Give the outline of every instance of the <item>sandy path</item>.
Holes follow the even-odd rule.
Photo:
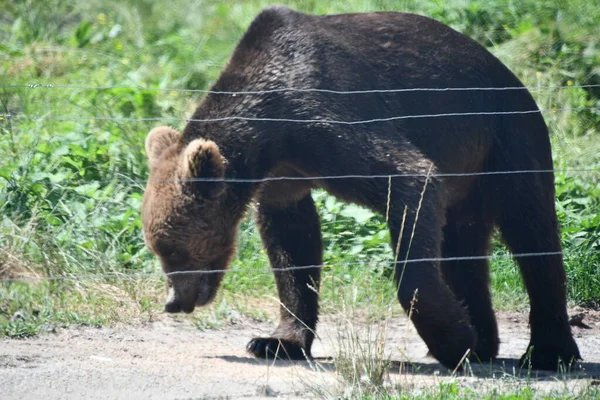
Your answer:
[[[317,388],[333,395],[341,387],[332,362],[325,358],[319,358],[317,371],[306,362],[272,364],[250,358],[245,352],[245,345],[251,336],[268,334],[273,325],[245,321],[216,330],[200,331],[185,321],[181,322],[167,316],[161,316],[158,321],[135,327],[69,329],[27,340],[4,339],[0,341],[0,399],[68,399],[72,398],[103,399],[264,398],[305,398],[315,396]],[[431,386],[443,379],[458,379],[471,386],[521,385],[533,379],[515,379],[512,367],[528,342],[527,315],[520,313],[498,313],[502,343],[500,359],[492,366],[473,366],[473,373],[461,373],[459,377],[450,378],[436,361],[426,356],[426,347],[403,316],[389,320],[386,350],[394,363],[389,373],[390,381],[414,388]],[[584,320],[592,329],[573,328],[585,361],[571,374],[539,374],[533,377],[534,385],[541,388],[568,387],[575,391],[577,386],[596,384],[600,374],[600,312],[589,311]],[[338,318],[325,318],[319,327],[320,340],[316,340],[314,352],[315,357],[331,357],[336,355],[340,331]],[[399,373],[400,360],[413,362],[408,372]],[[493,376],[499,379],[485,379]]]

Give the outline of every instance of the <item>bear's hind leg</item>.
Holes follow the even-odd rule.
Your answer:
[[[260,202],[258,214],[258,223],[263,243],[273,268],[280,269],[290,268],[289,271],[274,271],[278,291],[281,304],[279,325],[271,337],[253,338],[248,345],[248,351],[257,357],[264,358],[304,359],[311,356],[311,346],[314,338],[318,315],[318,293],[320,282],[320,266],[322,262],[322,244],[319,218],[313,200],[309,194],[300,200],[286,205],[271,205]],[[290,269],[295,266],[312,266],[316,267],[296,270]]]
[[[497,356],[499,348],[499,341],[497,324],[491,301],[488,259],[459,260],[446,260],[441,263],[442,272],[445,280],[455,294],[456,298],[467,306],[470,317],[471,323],[477,333],[478,338],[474,353],[471,358],[478,361],[489,361]],[[450,209],[447,214],[447,222],[444,228],[444,236],[442,250],[442,258],[480,257],[488,255],[491,234],[493,227],[492,221],[486,220],[488,213],[474,211],[481,208],[481,201],[476,201],[461,207],[465,212]]]
[[[556,370],[560,362],[568,364],[581,358],[577,345],[571,333],[566,306],[566,279],[561,250],[557,216],[555,211],[553,174],[541,173],[539,174],[525,174],[504,178],[504,182],[511,183],[506,185],[502,202],[503,207],[500,214],[499,225],[504,240],[516,257],[530,300],[530,315],[531,339],[528,347],[531,352],[529,360],[534,369]],[[521,358],[521,364],[528,359],[527,354]]]

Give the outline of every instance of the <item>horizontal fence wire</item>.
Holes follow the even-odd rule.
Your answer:
[[[589,250],[587,251],[567,252],[563,251],[501,254],[474,256],[427,258],[412,259],[393,261],[381,261],[372,263],[364,262],[349,262],[333,264],[321,264],[297,266],[292,266],[284,268],[235,268],[212,270],[194,270],[178,271],[167,273],[153,272],[155,273],[117,273],[119,272],[81,275],[26,276],[22,277],[0,279],[0,283],[43,281],[79,281],[99,279],[121,279],[144,278],[185,275],[204,275],[226,273],[240,273],[247,272],[265,274],[269,274],[273,272],[287,272],[297,270],[333,268],[338,267],[346,268],[351,266],[364,265],[370,267],[380,265],[388,265],[397,264],[402,265],[414,263],[464,261],[487,260],[515,258],[562,256],[572,254],[584,255],[599,254],[600,250]]]
[[[309,181],[330,180],[353,179],[393,179],[397,178],[436,177],[444,178],[451,177],[466,177],[510,175],[541,173],[600,173],[600,167],[594,168],[578,168],[531,170],[498,171],[480,172],[454,173],[414,173],[380,174],[365,175],[359,174],[337,175],[297,176],[276,176],[252,179],[234,178],[187,178],[159,179],[121,179],[117,178],[113,179],[81,181],[75,180],[58,182],[48,181],[37,181],[34,183],[50,186],[59,186],[63,187],[72,186],[83,186],[97,184],[144,184],[150,182],[174,183],[175,182],[213,182],[236,183],[261,183],[279,181]]]
[[[154,88],[119,86],[121,85],[104,85],[100,86],[80,85],[63,85],[32,83],[33,84],[9,85],[0,85],[0,89],[55,89],[78,90],[125,90],[148,91],[161,91],[191,93],[213,94],[218,95],[254,95],[269,94],[287,92],[323,93],[345,95],[365,94],[388,93],[433,92],[476,91],[504,91],[525,90],[532,91],[566,89],[584,89],[599,88],[600,84],[575,85],[557,86],[519,86],[497,87],[451,87],[437,88],[433,87],[385,89],[347,90],[339,90],[320,88],[296,88],[292,87],[251,91],[218,91],[206,89],[189,89],[152,87]]]
[[[286,176],[268,177],[252,179],[232,178],[199,178],[147,179],[124,179],[120,178],[101,180],[89,180],[85,181],[71,180],[57,182],[49,181],[35,181],[35,183],[47,186],[58,186],[63,188],[71,186],[85,186],[97,184],[101,185],[114,184],[143,184],[151,182],[171,183],[178,182],[184,183],[203,182],[244,183],[262,183],[280,181],[307,181],[330,180],[355,179],[393,179],[397,178],[436,177],[446,178],[447,177],[466,177],[510,175],[541,173],[600,173],[600,167],[592,168],[532,170],[498,171],[463,173],[408,173],[372,175],[363,175],[359,174],[351,175],[330,175],[308,176]]]
[[[304,119],[232,116],[202,119],[169,117],[150,117],[146,118],[89,116],[85,117],[72,115],[64,116],[56,116],[52,115],[44,116],[38,116],[14,114],[6,113],[0,114],[0,118],[13,119],[42,120],[85,121],[92,121],[139,122],[179,121],[205,123],[231,121],[273,122],[288,123],[304,123],[342,125],[356,125],[412,119],[470,116],[496,116],[532,114],[549,112],[553,113],[564,111],[600,110],[600,107],[568,107],[566,108],[540,109],[516,111],[492,111],[422,114],[418,114],[350,121],[334,120],[324,118]]]

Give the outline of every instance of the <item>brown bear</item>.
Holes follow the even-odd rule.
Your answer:
[[[275,6],[260,13],[241,40],[226,67],[181,134],[168,127],[154,128],[145,141],[151,175],[144,196],[142,218],[147,247],[159,257],[170,284],[166,312],[189,312],[212,301],[234,251],[237,227],[249,204],[256,201],[259,230],[272,267],[282,305],[280,324],[270,337],[254,338],[247,349],[258,358],[278,354],[293,359],[309,357],[318,317],[318,294],[322,246],[319,220],[310,189],[322,188],[343,201],[357,203],[389,217],[389,228],[396,255],[396,279],[399,301],[411,318],[433,356],[446,366],[454,369],[468,351],[479,361],[497,357],[499,342],[497,325],[490,298],[488,259],[491,233],[496,226],[513,254],[540,253],[544,255],[516,257],[530,298],[530,362],[534,368],[555,369],[560,361],[567,363],[581,358],[567,319],[565,278],[554,198],[553,167],[548,129],[530,93],[501,62],[475,41],[430,18],[394,12],[313,16]]]

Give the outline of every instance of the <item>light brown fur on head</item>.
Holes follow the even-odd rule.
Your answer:
[[[204,305],[214,298],[224,273],[200,273],[226,269],[234,249],[236,223],[227,218],[227,213],[221,212],[222,197],[225,187],[225,183],[213,181],[224,178],[226,161],[221,155],[218,147],[214,142],[196,138],[184,146],[180,140],[181,136],[175,129],[168,127],[159,127],[151,130],[146,139],[146,148],[150,170],[150,176],[144,195],[142,218],[145,240],[148,247],[160,260],[164,271],[169,274],[170,292],[166,307],[167,311],[180,311],[191,312],[195,305]]]

